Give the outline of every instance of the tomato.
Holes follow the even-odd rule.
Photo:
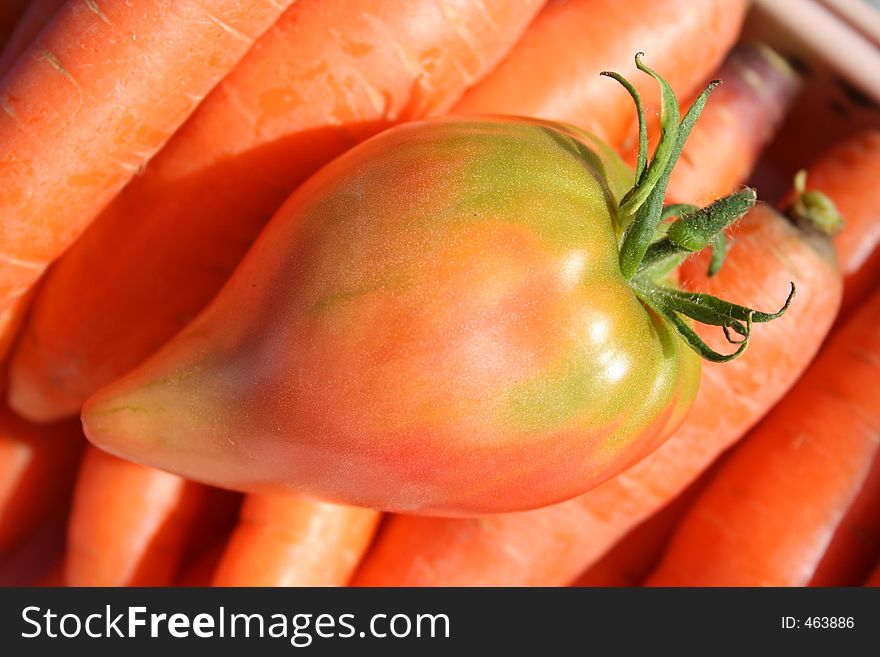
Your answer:
[[[440,118],[394,128],[358,146],[319,172],[285,203],[215,302],[150,361],[90,399],[83,414],[88,437],[101,447],[134,460],[217,485],[255,492],[289,490],[323,499],[393,511],[439,514],[480,514],[538,507],[582,493],[646,455],[682,420],[698,389],[700,357],[678,334],[683,330],[652,286],[663,276],[625,275],[621,253],[635,220],[620,213],[635,176],[606,145],[572,127],[532,120],[492,118]],[[724,324],[745,338],[752,314]],[[658,174],[649,167],[635,177],[636,184]]]

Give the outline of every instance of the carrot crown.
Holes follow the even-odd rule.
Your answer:
[[[754,189],[744,188],[701,208],[686,204],[663,206],[668,182],[690,132],[704,108],[712,91],[721,81],[711,81],[682,118],[676,96],[666,80],[642,62],[643,52],[635,55],[636,68],[656,79],[661,93],[660,138],[652,158],[648,161],[646,120],[639,93],[631,83],[617,72],[600,73],[619,81],[633,98],[638,113],[639,135],[638,155],[633,186],[619,202],[618,216],[623,232],[619,248],[620,269],[641,301],[672,324],[685,342],[706,360],[717,362],[728,361],[742,354],[748,345],[753,324],[771,321],[785,313],[795,293],[794,282],[782,307],[776,312],[766,313],[732,303],[710,295],[686,292],[667,284],[668,274],[691,254],[710,246],[713,254],[708,274],[713,275],[721,267],[728,247],[723,231],[740,219],[756,202]],[[722,327],[727,340],[737,348],[732,353],[724,354],[710,348],[691,327],[686,318],[709,325]],[[664,220],[677,217],[671,224]]]
[[[806,184],[807,174],[805,170],[799,170],[793,180],[794,194],[794,200],[785,212],[788,217],[800,225],[805,225],[828,235],[835,235],[844,227],[844,221],[835,204],[828,196],[817,190],[806,190]]]

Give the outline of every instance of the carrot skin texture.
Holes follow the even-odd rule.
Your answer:
[[[290,0],[202,0],[194,2],[103,3],[74,0],[66,4],[0,84],[0,174],[3,180],[0,201],[0,310],[9,306],[32,286],[48,264],[59,256],[195,108],[199,101],[245,54],[257,36],[270,27]]]
[[[676,498],[676,502],[659,511],[629,532],[598,560],[576,579],[572,585],[578,587],[631,587],[638,586],[645,576],[650,573],[662,554],[662,550],[673,533],[679,519],[686,507],[684,498]]]
[[[371,542],[381,514],[369,509],[325,503],[287,495],[250,495],[243,506],[241,520],[224,552],[213,580],[214,586],[345,586]]]
[[[675,168],[670,179],[668,201],[685,202],[701,206],[732,192],[747,179],[762,150],[776,133],[800,89],[801,79],[782,58],[766,46],[747,44],[735,47],[714,76],[723,83],[713,91],[711,99],[686,142],[685,154]]]
[[[70,586],[158,586],[171,584],[183,559],[186,544],[205,509],[216,500],[211,489],[164,472],[119,459],[90,446],[83,461],[77,482],[68,533],[68,548],[65,564],[65,581]]]
[[[487,73],[516,41],[544,0],[439,3],[423,0],[402,4],[376,0],[300,0],[287,12],[208,98],[135,182],[127,187],[48,275],[14,361],[10,394],[11,404],[26,417],[45,419],[75,414],[90,394],[131,369],[175,334],[213,298],[273,212],[297,185],[322,165],[356,143],[397,122],[446,111],[470,85]],[[474,52],[473,34],[480,34],[478,52]]]
[[[49,22],[66,0],[32,0],[21,17],[13,32],[10,36],[0,56],[0,81],[14,65],[18,58],[31,44],[40,32]]]
[[[759,586],[854,585],[860,582],[876,556],[877,541],[853,536],[858,526],[847,513],[864,489],[869,493],[859,514],[869,530],[880,510],[880,469],[876,465],[880,440],[880,387],[874,385],[880,375],[880,294],[875,294],[835,335],[812,366],[780,405],[745,439],[688,512],[663,559],[647,583],[654,586]],[[838,549],[834,559],[826,559],[828,549],[842,539],[846,548]]]
[[[809,586],[853,586],[861,583],[880,554],[880,525],[876,522],[880,514],[880,455],[875,451],[873,462],[869,467],[861,488],[837,525],[836,529],[809,582]],[[838,322],[834,332],[841,326]]]
[[[574,581],[573,586],[584,587],[631,587],[640,585],[653,570],[660,560],[667,545],[681,520],[708,479],[707,475],[715,469],[714,466],[704,473],[673,500],[630,531],[607,551],[600,559],[590,566]]]
[[[844,320],[880,280],[880,185],[876,184],[880,176],[880,130],[872,129],[857,134],[837,144],[821,155],[807,170],[807,189],[817,189],[829,196],[845,220],[844,229],[835,239],[844,278],[844,293],[839,320]]]
[[[646,53],[645,62],[663,76],[678,94],[688,98],[720,62],[737,37],[748,3],[740,0],[729,2],[714,0],[666,0],[659,2],[644,0],[623,3],[612,0],[570,0],[549,3],[537,18],[518,45],[493,73],[466,94],[452,111],[460,114],[510,113],[572,123],[595,134],[613,146],[619,146],[630,133],[634,124],[631,98],[618,84],[598,74],[604,70],[617,71],[632,81],[644,98],[646,107],[658,108],[658,91],[648,77],[636,71],[632,55],[640,50]]]
[[[684,424],[657,450],[630,469],[578,498],[537,510],[476,519],[444,519],[397,516],[392,518],[355,578],[355,584],[368,586],[485,585],[566,585],[627,532],[679,493],[779,400],[806,367],[828,331],[840,300],[840,274],[830,245],[824,240],[808,237],[767,206],[759,205],[742,220],[726,263],[713,279],[706,278],[707,254],[701,254],[687,264],[681,280],[685,288],[712,293],[759,308],[777,307],[793,279],[800,293],[785,315],[755,333],[747,351],[739,359],[723,364],[705,363],[699,394]],[[772,369],[762,368],[762,363],[775,363]],[[719,336],[701,333],[709,341]]]
[[[69,498],[81,452],[85,442],[79,422],[70,421],[48,425],[31,425],[4,408],[0,412],[0,555],[28,535],[55,513],[64,508]]]

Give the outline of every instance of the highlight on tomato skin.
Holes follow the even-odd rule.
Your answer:
[[[616,205],[632,183],[632,174],[608,148],[569,127],[526,120],[444,118],[402,126],[365,142],[318,173],[283,206],[225,289],[201,316],[142,367],[92,397],[82,415],[89,439],[111,452],[203,481],[250,491],[290,489],[320,498],[390,510],[440,514],[501,512],[540,506],[581,493],[647,454],[681,421],[699,382],[699,358],[679,339],[671,325],[640,302],[619,269]]]

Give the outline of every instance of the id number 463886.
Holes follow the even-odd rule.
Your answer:
[[[798,629],[802,628],[813,629],[850,629],[854,628],[854,617],[850,616],[815,616],[802,618],[798,618],[791,616],[783,616],[781,619],[781,625],[783,629]]]

